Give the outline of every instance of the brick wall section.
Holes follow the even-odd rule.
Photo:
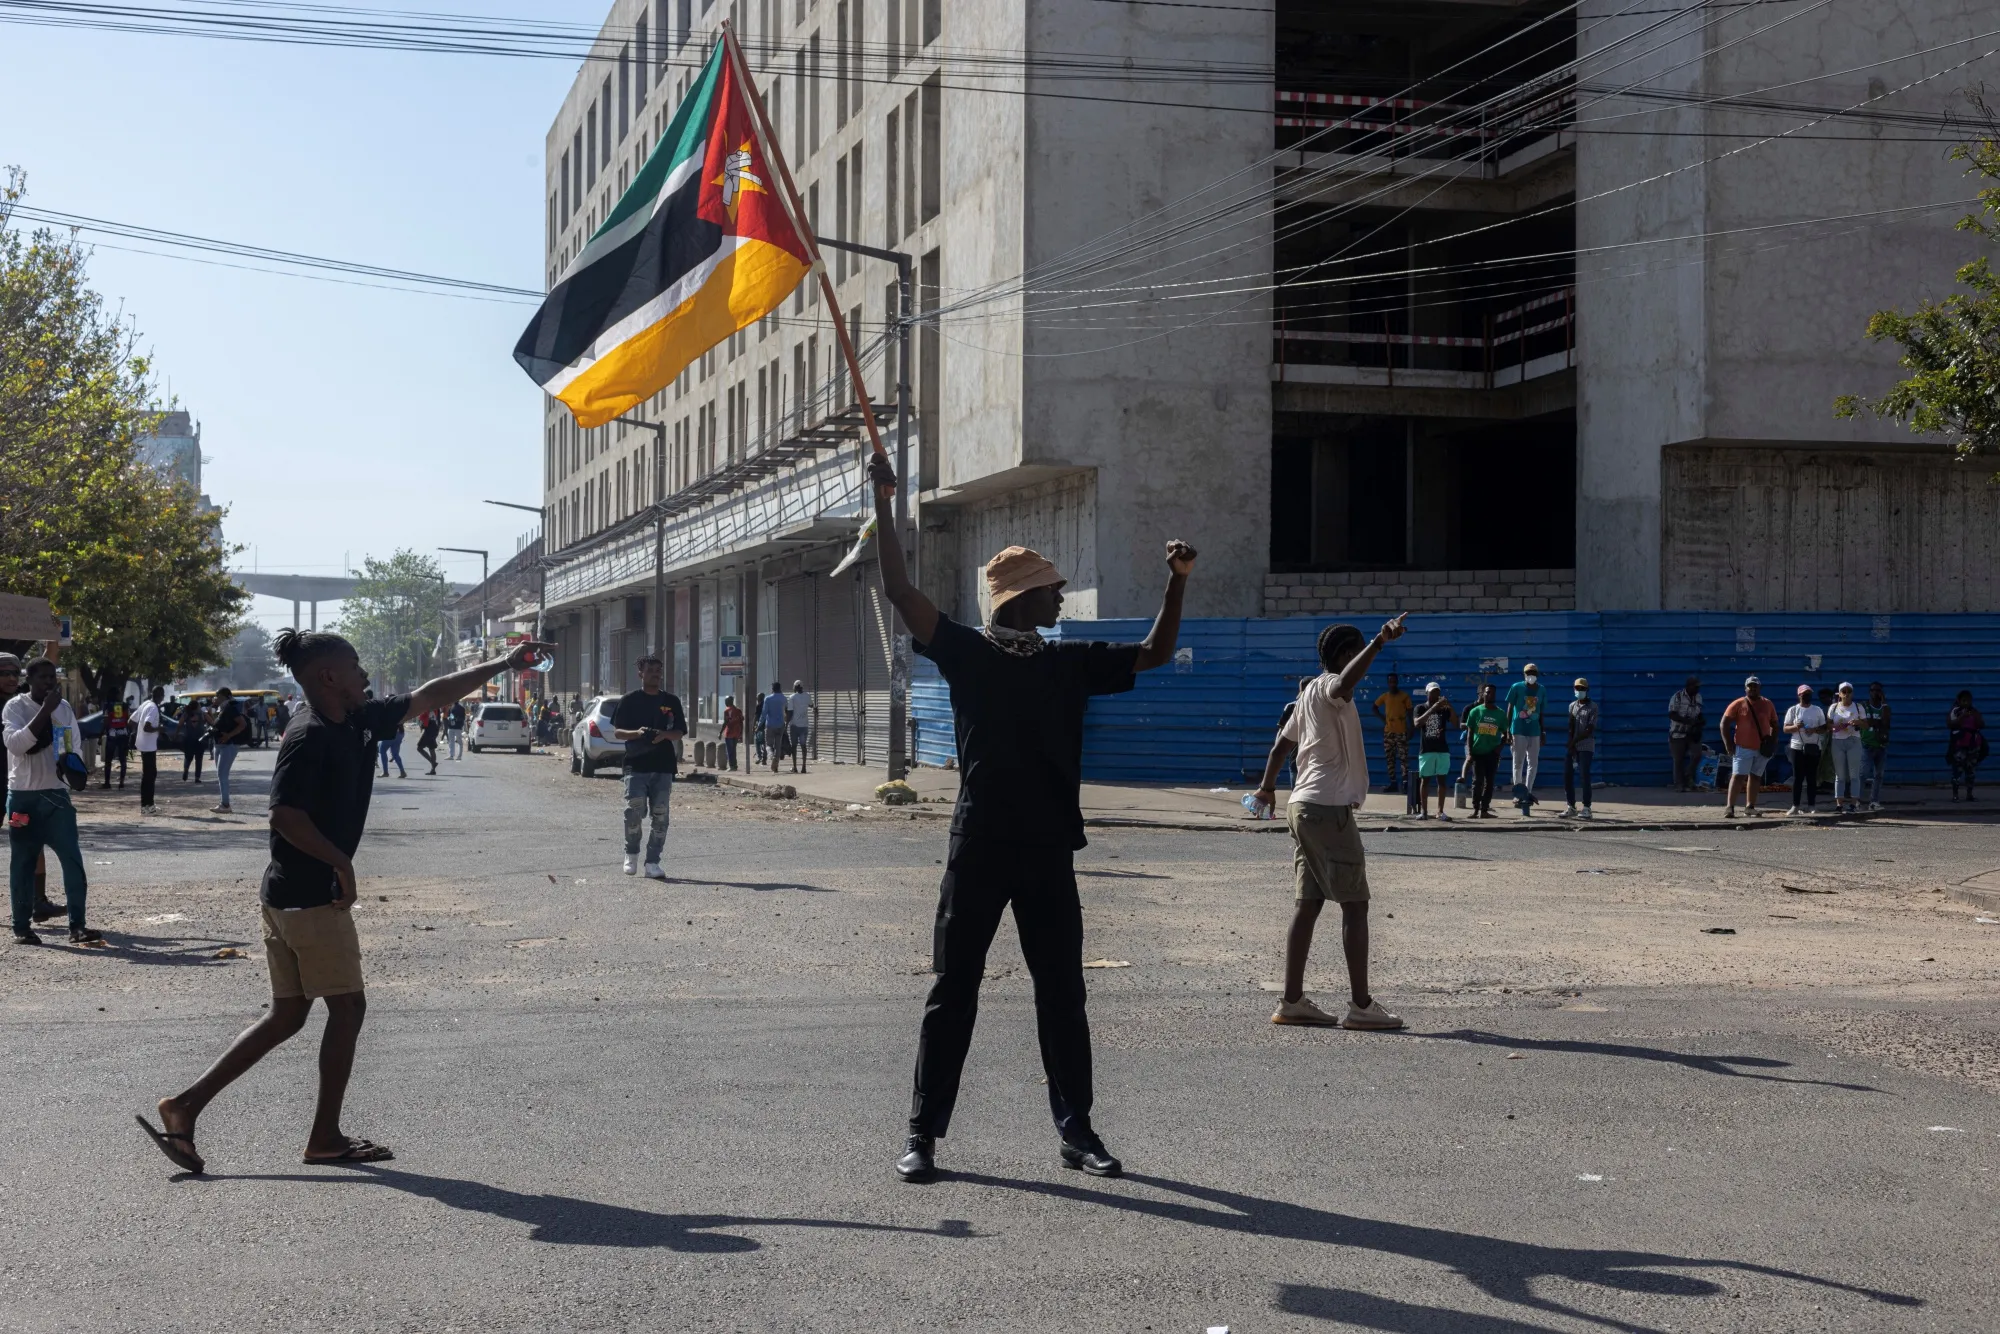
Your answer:
[[[1265,616],[1281,616],[1400,611],[1569,611],[1575,609],[1575,571],[1571,569],[1469,569],[1463,570],[1266,574],[1263,607]]]

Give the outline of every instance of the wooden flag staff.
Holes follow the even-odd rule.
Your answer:
[[[784,202],[796,228],[809,246],[812,261],[864,419],[872,450],[877,457],[887,458],[863,375],[809,218],[806,214],[788,166],[780,150],[755,79],[751,75],[730,22],[726,20],[720,25],[728,58],[742,84],[757,120],[757,130],[767,160],[775,165],[785,191]]]

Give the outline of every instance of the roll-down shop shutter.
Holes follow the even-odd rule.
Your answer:
[[[816,701],[812,753],[816,759],[858,763],[861,751],[860,722],[861,695],[857,629],[858,569],[831,578],[821,575],[817,603],[817,679],[807,679]]]

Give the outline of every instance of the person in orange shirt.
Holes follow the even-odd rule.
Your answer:
[[[736,771],[738,746],[741,739],[744,720],[743,711],[734,704],[733,696],[725,696],[721,737],[724,743],[726,759],[726,768],[730,771]]]
[[[1374,700],[1373,711],[1381,721],[1387,782],[1384,791],[1407,790],[1409,780],[1408,744],[1413,703],[1411,696],[1400,688],[1397,675],[1392,673],[1387,676],[1387,689]]]
[[[1744,682],[1745,694],[1734,701],[1725,709],[1720,725],[1721,738],[1730,764],[1726,818],[1735,818],[1739,784],[1744,793],[1746,814],[1760,817],[1757,801],[1770,751],[1775,749],[1778,726],[1776,707],[1761,695],[1760,679],[1752,674]]]

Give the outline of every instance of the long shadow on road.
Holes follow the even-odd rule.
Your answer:
[[[1593,1314],[1535,1294],[1536,1279],[1557,1279],[1623,1292],[1676,1297],[1710,1297],[1724,1290],[1712,1280],[1672,1270],[1704,1270],[1763,1275],[1862,1296],[1874,1302],[1901,1307],[1922,1306],[1921,1298],[1857,1286],[1807,1273],[1740,1260],[1690,1257],[1655,1252],[1548,1246],[1432,1227],[1394,1223],[1146,1175],[1128,1174],[1126,1180],[1183,1198],[1161,1200],[1066,1184],[953,1172],[945,1180],[1048,1196],[1216,1230],[1361,1248],[1429,1262],[1453,1270],[1489,1296],[1548,1315],[1567,1317],[1634,1334],[1659,1334],[1653,1328]],[[1389,1329],[1411,1328],[1408,1324],[1372,1326]],[[1505,1323],[1492,1326],[1497,1332],[1514,1328]]]
[[[478,1182],[432,1176],[370,1165],[338,1169],[339,1174],[209,1175],[209,1181],[265,1181],[328,1185],[373,1185],[391,1188],[464,1210],[483,1213],[529,1225],[529,1239],[550,1244],[664,1249],[700,1253],[736,1253],[761,1249],[760,1241],[717,1229],[756,1227],[797,1227],[914,1234],[959,1239],[975,1235],[964,1220],[944,1220],[934,1229],[843,1220],[777,1216],[773,1217],[714,1214],[666,1214],[566,1196],[516,1192]]]
[[[1558,1039],[1534,1039],[1476,1030],[1458,1030],[1439,1033],[1414,1033],[1409,1036],[1433,1040],[1444,1040],[1522,1050],[1597,1055],[1674,1064],[1705,1073],[1791,1084],[1805,1084],[1860,1092],[1881,1093],[1872,1086],[1834,1081],[1755,1073],[1748,1067],[1764,1069],[1790,1069],[1791,1063],[1779,1059],[1753,1056],[1709,1056],[1628,1044]]]

